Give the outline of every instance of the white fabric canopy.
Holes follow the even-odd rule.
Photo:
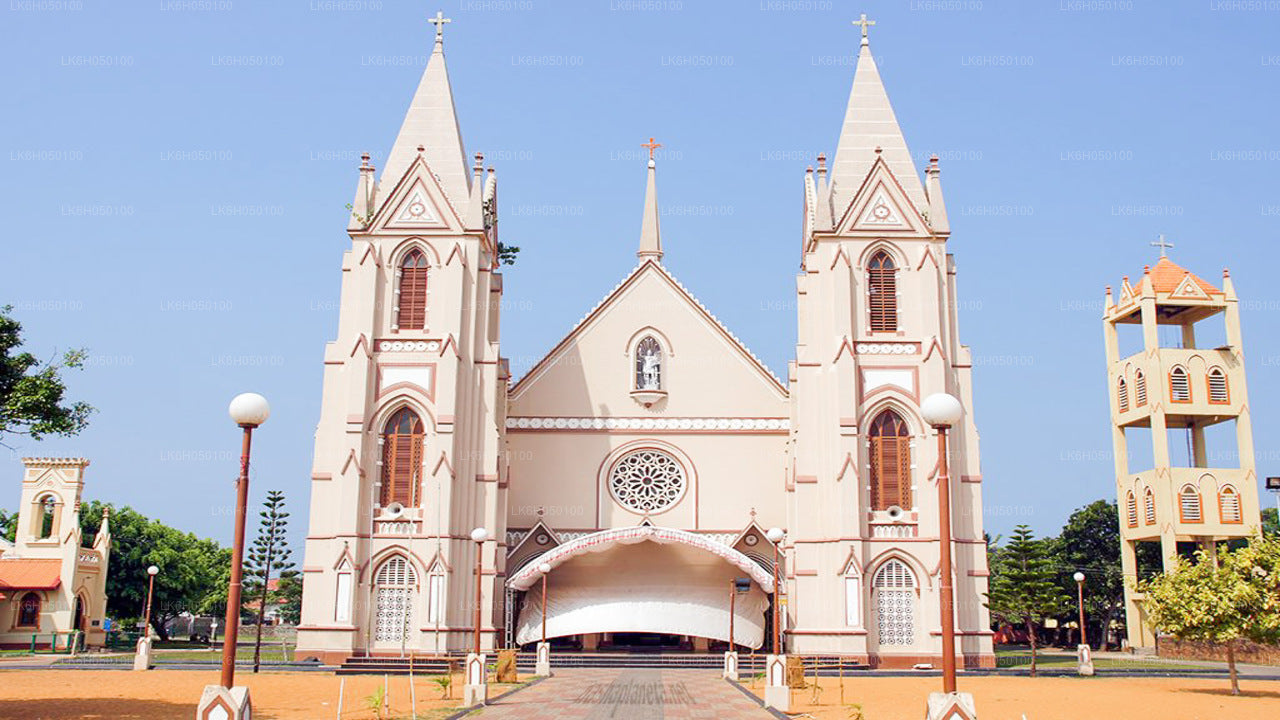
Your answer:
[[[769,573],[741,553],[688,532],[647,527],[628,528],[621,539],[618,531],[605,531],[556,547],[531,563],[508,582],[514,588],[527,590],[516,628],[516,643],[525,644],[541,639],[542,607],[541,576],[536,567],[544,561],[556,568],[548,574],[547,637],[556,637],[605,632],[643,632],[685,635],[728,641],[730,596],[733,579],[747,575],[754,580],[748,593],[738,594],[734,600],[734,641],[740,645],[758,649],[763,643],[767,596],[758,577],[773,585]],[[698,544],[685,543],[683,535],[698,539]],[[616,536],[607,540],[597,537],[608,533]],[[744,568],[732,560],[738,558],[749,567]]]

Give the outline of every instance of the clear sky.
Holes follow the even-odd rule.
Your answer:
[[[25,325],[28,347],[42,355],[78,345],[91,350],[90,368],[69,376],[71,395],[99,408],[85,434],[0,450],[0,508],[16,506],[22,456],[76,454],[91,458],[85,495],[133,507],[179,527],[229,541],[239,437],[225,410],[232,395],[249,389],[269,396],[274,413],[255,441],[254,501],[274,487],[287,491],[298,539],[304,530],[324,344],[334,336],[347,211],[362,150],[381,168],[427,58],[437,4],[450,18],[445,47],[467,151],[483,150],[499,172],[503,240],[523,248],[517,266],[506,270],[503,349],[520,375],[633,267],[645,177],[640,143],[655,135],[662,144],[658,179],[667,267],[781,376],[793,354],[803,171],[819,151],[833,152],[852,78],[859,11],[876,19],[871,45],[918,167],[939,153],[960,276],[962,339],[973,348],[987,528],[1004,535],[1018,522],[1051,534],[1082,503],[1114,496],[1100,317],[1104,287],[1159,257],[1148,243],[1164,232],[1175,245],[1173,259],[1217,284],[1229,264],[1241,298],[1260,475],[1280,475],[1277,292],[1280,137],[1280,2],[914,0],[910,2],[625,0],[365,1],[7,0],[0,14],[0,64],[7,99],[0,120],[0,205],[5,219],[0,298]]]

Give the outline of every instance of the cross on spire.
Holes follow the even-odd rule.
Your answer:
[[[868,35],[868,27],[876,25],[876,21],[868,20],[867,15],[861,12],[860,19],[852,22],[853,25],[861,26],[861,34],[864,45],[867,41]]]
[[[450,18],[445,18],[442,11],[438,11],[435,17],[428,18],[428,22],[436,26],[436,43],[442,43],[443,37],[443,28],[444,24],[453,22]]]
[[[1158,242],[1150,242],[1151,246],[1160,248],[1161,256],[1162,258],[1167,257],[1167,250],[1176,246],[1175,245],[1166,241],[1164,234],[1160,234]]]
[[[650,161],[654,160],[654,153],[656,149],[662,147],[662,144],[656,143],[653,137],[651,137],[648,143],[642,144],[641,147],[649,150],[649,159]]]

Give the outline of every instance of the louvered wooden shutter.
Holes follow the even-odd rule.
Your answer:
[[[887,254],[879,253],[872,260],[868,274],[870,322],[872,332],[893,332],[898,330],[896,280],[896,268]]]
[[[1127,412],[1129,409],[1129,400],[1127,384],[1122,377],[1117,384],[1117,392],[1119,408],[1120,412]]]
[[[401,263],[397,323],[398,329],[424,329],[426,320],[428,270],[426,258],[419,250],[412,250]]]
[[[1191,401],[1191,393],[1189,381],[1186,371],[1182,368],[1174,368],[1170,374],[1170,389],[1172,402],[1186,403]]]
[[[1135,403],[1137,407],[1144,407],[1147,403],[1147,388],[1145,378],[1145,374],[1140,371],[1135,374]]]
[[[1128,527],[1133,528],[1138,527],[1138,514],[1136,497],[1132,490],[1127,493],[1126,506],[1126,511]]]
[[[1215,368],[1210,371],[1208,377],[1209,402],[1215,404],[1229,404],[1229,397],[1228,381],[1225,374],[1222,370]]]
[[[1221,522],[1226,523],[1241,523],[1241,511],[1239,494],[1233,488],[1228,486],[1222,489],[1219,494],[1219,505]]]
[[[1198,523],[1202,522],[1201,501],[1199,494],[1194,488],[1186,487],[1180,494],[1180,511],[1182,523]]]
[[[1153,492],[1149,488],[1145,491],[1144,498],[1144,504],[1145,524],[1152,525],[1156,523],[1156,511]]]

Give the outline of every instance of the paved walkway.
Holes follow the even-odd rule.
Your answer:
[[[487,720],[766,720],[774,717],[729,683],[720,678],[718,670],[624,669],[584,669],[558,669],[555,676],[496,701],[475,716]]]

